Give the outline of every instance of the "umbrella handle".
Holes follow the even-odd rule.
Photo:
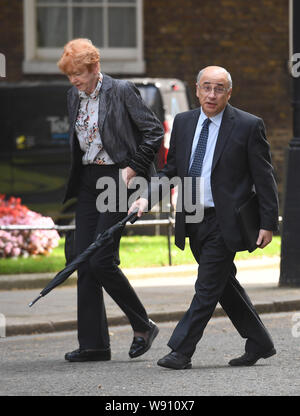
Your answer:
[[[128,215],[121,221],[120,222],[121,225],[125,225],[128,221],[132,224],[136,221],[137,221],[138,217],[137,215],[138,211],[138,208],[137,208]]]

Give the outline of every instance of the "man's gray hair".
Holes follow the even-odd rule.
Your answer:
[[[227,76],[229,84],[229,87],[231,90],[232,86],[232,79],[230,74],[225,68],[219,67],[219,68],[224,70]],[[199,84],[200,79],[203,74],[203,73],[205,69],[205,68],[201,70],[200,70],[197,76],[197,84]]]

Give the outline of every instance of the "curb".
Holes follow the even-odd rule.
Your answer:
[[[48,283],[55,275],[54,273],[45,273],[41,274],[35,274],[13,275],[0,275],[0,291],[19,290],[43,289]],[[77,276],[74,274],[69,277],[61,286],[76,286],[77,280]]]
[[[122,269],[122,270],[129,280],[136,280],[150,278],[175,277],[182,277],[189,276],[192,274],[196,274],[198,266],[196,263],[191,265],[169,266],[129,269]],[[14,290],[41,289],[46,286],[51,279],[55,276],[55,273],[42,273],[38,274],[5,275],[0,275],[0,291]],[[271,258],[266,258],[247,260],[241,260],[234,262],[239,270],[254,270],[278,267],[280,262],[280,257],[273,257]],[[77,273],[75,272],[64,282],[62,286],[76,286],[77,282]]]
[[[11,325],[7,325],[6,330],[6,337],[21,335],[30,335],[51,333],[55,332],[72,331],[77,330],[77,321],[71,320],[73,321],[49,322],[31,324]],[[300,299],[296,300],[279,301],[269,302],[260,302],[254,303],[254,307],[259,314],[271,313],[288,312],[300,310]],[[152,312],[149,317],[158,323],[160,322],[179,321],[185,311],[171,311],[173,312],[153,313]],[[128,325],[129,323],[128,319],[124,316],[118,316],[116,317],[108,318],[108,325],[111,326]],[[224,310],[218,305],[215,311],[214,310],[213,318],[223,317],[227,316]]]

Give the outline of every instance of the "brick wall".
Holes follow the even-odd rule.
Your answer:
[[[224,67],[231,73],[233,80],[233,92],[231,101],[233,105],[262,117],[265,122],[280,190],[282,192],[284,156],[284,150],[292,136],[292,112],[290,94],[290,78],[287,71],[288,49],[288,0],[214,0],[213,2],[204,0],[146,0],[144,4],[145,24],[145,57],[147,64],[147,75],[161,77],[171,76],[186,80],[190,86],[192,94],[194,97],[196,75],[200,69],[208,65],[219,65]]]
[[[177,77],[188,82],[195,104],[198,104],[194,95],[196,73],[202,68],[208,65],[220,65],[226,67],[233,77],[233,92],[231,101],[233,105],[262,117],[265,122],[280,190],[282,191],[284,158],[284,152],[292,136],[292,112],[290,92],[290,79],[287,71],[288,49],[288,0],[144,0],[144,50],[146,65],[146,75],[152,77]],[[7,81],[18,81],[26,79],[65,79],[60,76],[26,76],[22,75],[23,47],[23,8],[21,0],[2,0],[0,11],[0,51],[7,56]]]
[[[14,82],[19,81],[23,78],[21,68],[22,70],[23,52],[23,10],[22,1],[18,0],[1,0],[0,15],[0,52],[6,56],[6,76],[5,81]],[[4,81],[4,79],[0,78],[0,82]]]

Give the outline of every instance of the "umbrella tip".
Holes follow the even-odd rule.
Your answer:
[[[36,298],[31,302],[30,302],[28,306],[31,307],[43,296],[41,295],[40,295]]]

